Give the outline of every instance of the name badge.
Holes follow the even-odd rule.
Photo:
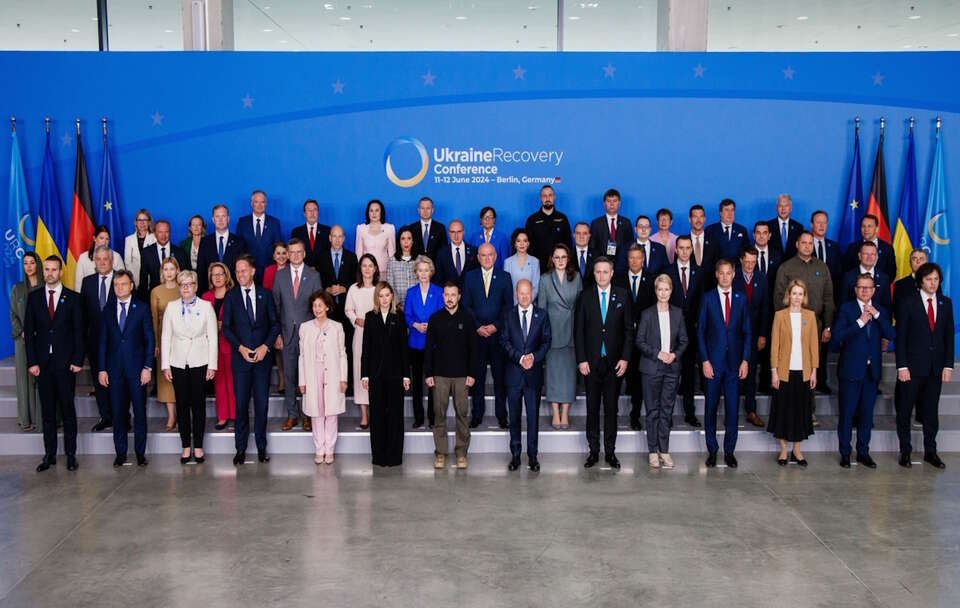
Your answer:
[[[616,256],[617,251],[617,247],[616,242],[612,241],[608,241],[606,249],[606,256]]]

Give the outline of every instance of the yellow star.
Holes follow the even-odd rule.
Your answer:
[[[112,210],[112,203],[109,201],[105,201],[104,206],[105,210],[109,211]]]
[[[850,208],[855,210],[856,209],[858,208],[859,204],[856,200],[852,200],[850,204]]]

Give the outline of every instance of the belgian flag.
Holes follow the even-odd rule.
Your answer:
[[[879,140],[867,210],[867,214],[875,215],[879,219],[877,237],[888,244],[892,244],[892,237],[890,228],[889,219],[883,148],[884,136],[882,126]]]
[[[81,255],[86,255],[94,237],[94,232],[92,200],[85,161],[83,153],[78,119],[77,128],[77,153],[71,217],[65,273],[62,279],[63,284],[71,289],[79,290],[80,285],[74,285],[77,263]]]

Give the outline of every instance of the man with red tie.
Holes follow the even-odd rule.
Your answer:
[[[590,226],[590,249],[595,259],[604,256],[614,262],[614,273],[621,273],[627,270],[627,252],[629,247],[635,240],[632,221],[627,217],[619,214],[621,203],[620,193],[615,189],[609,189],[604,193],[603,200],[605,211],[604,215],[593,220]]]
[[[313,199],[307,199],[303,206],[303,216],[306,224],[294,228],[291,233],[291,238],[297,239],[304,244],[306,253],[304,261],[307,265],[319,271],[320,256],[330,248],[330,226],[318,223],[319,209],[317,201]]]

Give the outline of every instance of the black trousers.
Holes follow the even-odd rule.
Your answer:
[[[751,348],[747,376],[740,382],[740,392],[744,397],[744,410],[748,413],[755,413],[757,409],[756,397],[757,391],[758,364],[762,354],[766,353],[768,362],[769,362],[769,350],[759,351],[758,352],[755,341]]]
[[[47,457],[55,458],[58,444],[57,427],[57,415],[58,407],[62,416],[64,440],[64,451],[69,456],[75,456],[77,449],[77,419],[74,399],[75,391],[76,375],[67,368],[57,369],[48,366],[41,368],[36,384],[41,405],[41,412],[45,453]]]
[[[232,368],[236,401],[235,442],[236,452],[246,452],[250,432],[249,411],[251,396],[254,402],[254,432],[257,450],[266,450],[267,444],[266,430],[269,399],[269,384],[272,362],[271,356],[256,364],[245,363],[234,357],[232,361]]]
[[[206,402],[204,389],[207,366],[192,368],[181,368],[171,367],[172,381],[176,399],[176,414],[182,448],[191,448],[191,439],[193,448],[202,449],[206,420]]]
[[[643,382],[642,375],[639,370],[639,362],[641,358],[638,349],[635,349],[629,361],[628,368],[625,374],[626,386],[626,391],[630,395],[631,403],[630,419],[631,425],[641,422],[641,410],[643,403]]]
[[[424,390],[424,376],[423,372],[424,362],[424,350],[411,348],[408,350],[412,368],[411,387],[412,405],[415,423],[420,424],[424,423],[424,408],[423,404]],[[434,424],[433,390],[427,390],[427,406],[426,415],[430,425]]]
[[[499,343],[499,333],[489,338],[479,338],[477,342],[475,382],[474,386],[470,389],[472,402],[472,421],[477,423],[481,422],[485,413],[485,389],[488,362],[492,373],[494,388],[495,413],[498,421],[506,421],[508,417],[506,402],[505,371],[505,354]]]
[[[696,342],[696,329],[689,326],[687,328],[688,336],[692,336],[690,342],[681,359],[680,388],[679,392],[682,397],[682,403],[685,417],[689,418],[695,415],[694,391],[699,381],[699,375],[697,371],[698,348]]]
[[[925,454],[936,454],[936,438],[939,428],[939,402],[942,386],[942,377],[938,374],[924,376],[912,376],[909,382],[897,382],[895,394],[896,424],[901,453],[909,454],[912,450],[911,439],[911,414],[916,406],[923,429],[923,445]]]
[[[610,357],[603,357],[595,365],[591,365],[590,373],[585,378],[587,418],[586,423],[586,433],[590,454],[599,454],[600,436],[600,411],[602,402],[603,414],[603,439],[605,455],[609,457],[614,454],[616,445],[618,405],[621,383],[621,378],[617,377],[615,369],[617,361]]]
[[[403,415],[404,395],[402,379],[379,376],[369,378],[369,423],[372,463],[379,466],[396,466],[402,464],[404,437],[404,419]]]

